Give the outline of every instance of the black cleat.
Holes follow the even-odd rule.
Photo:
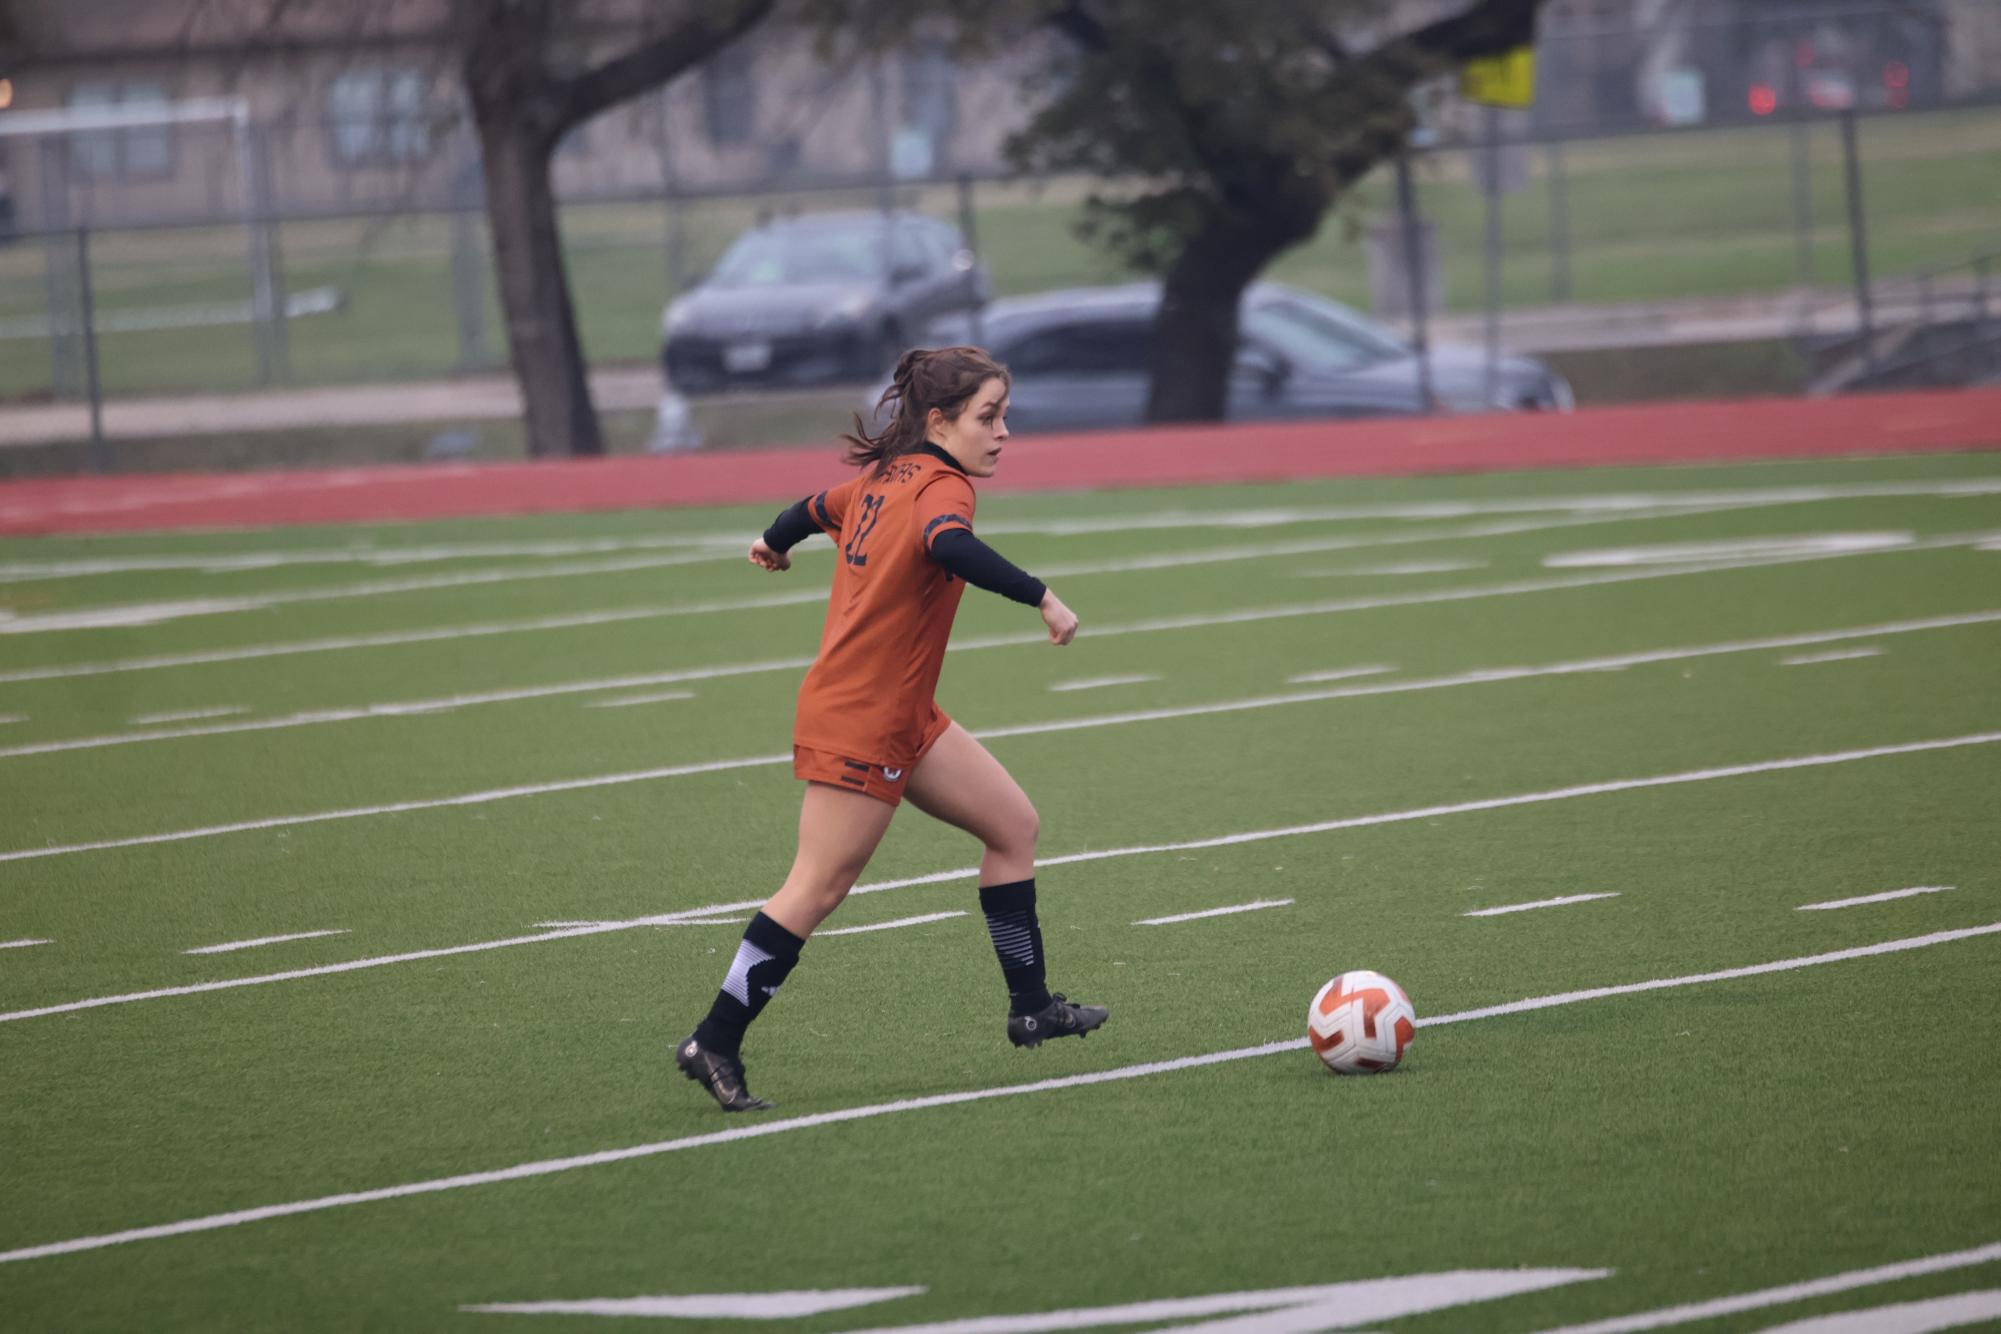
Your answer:
[[[1103,1024],[1110,1014],[1107,1007],[1069,1003],[1063,994],[1055,993],[1047,1007],[1033,1014],[1010,1016],[1007,1022],[1007,1036],[1015,1047],[1033,1047],[1050,1038],[1071,1035],[1082,1037]]]
[[[740,1059],[704,1048],[692,1034],[677,1045],[674,1061],[686,1076],[704,1087],[726,1112],[760,1111],[773,1108],[775,1104],[748,1093],[743,1065]]]

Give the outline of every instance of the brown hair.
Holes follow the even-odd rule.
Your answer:
[[[854,414],[854,430],[840,437],[848,443],[847,462],[853,466],[884,465],[893,459],[914,451],[926,443],[928,414],[934,407],[955,420],[986,380],[997,378],[1011,386],[1008,370],[979,347],[957,346],[936,349],[914,349],[904,354],[897,364],[892,381],[875,405],[875,419],[883,421],[885,409],[889,409],[887,422],[877,434],[870,434],[858,413]]]

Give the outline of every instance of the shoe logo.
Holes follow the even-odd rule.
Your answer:
[[[1027,1031],[1034,1031],[1038,1028],[1037,1020],[1031,1017],[1026,1019],[1024,1026]]]
[[[690,1059],[694,1057],[697,1051],[697,1044],[691,1041],[683,1049],[683,1055]]]
[[[903,769],[893,769],[883,768],[883,775],[886,780],[892,782],[898,781],[902,777]]]

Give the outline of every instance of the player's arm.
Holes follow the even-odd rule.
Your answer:
[[[811,535],[822,532],[838,538],[840,525],[839,512],[845,508],[847,485],[802,499],[781,513],[750,548],[749,560],[767,570],[784,570],[790,567],[789,550]]]
[[[929,551],[936,562],[971,585],[1040,610],[1054,645],[1066,645],[1074,638],[1079,620],[1041,580],[1020,569],[976,536],[962,517],[951,515],[932,520],[936,530],[929,538]]]

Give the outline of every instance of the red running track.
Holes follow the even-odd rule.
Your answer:
[[[983,490],[1030,491],[1277,481],[1330,476],[1379,476],[1950,451],[2001,447],[2001,389],[1962,389],[1823,399],[1769,399],[1590,409],[1562,415],[1511,414],[1358,422],[1164,428],[1068,437],[1019,437],[1009,443],[998,474]],[[786,503],[846,476],[836,445],[574,461],[389,466],[331,471],[81,477],[0,483],[0,536],[436,519],[450,517],[747,503]]]

